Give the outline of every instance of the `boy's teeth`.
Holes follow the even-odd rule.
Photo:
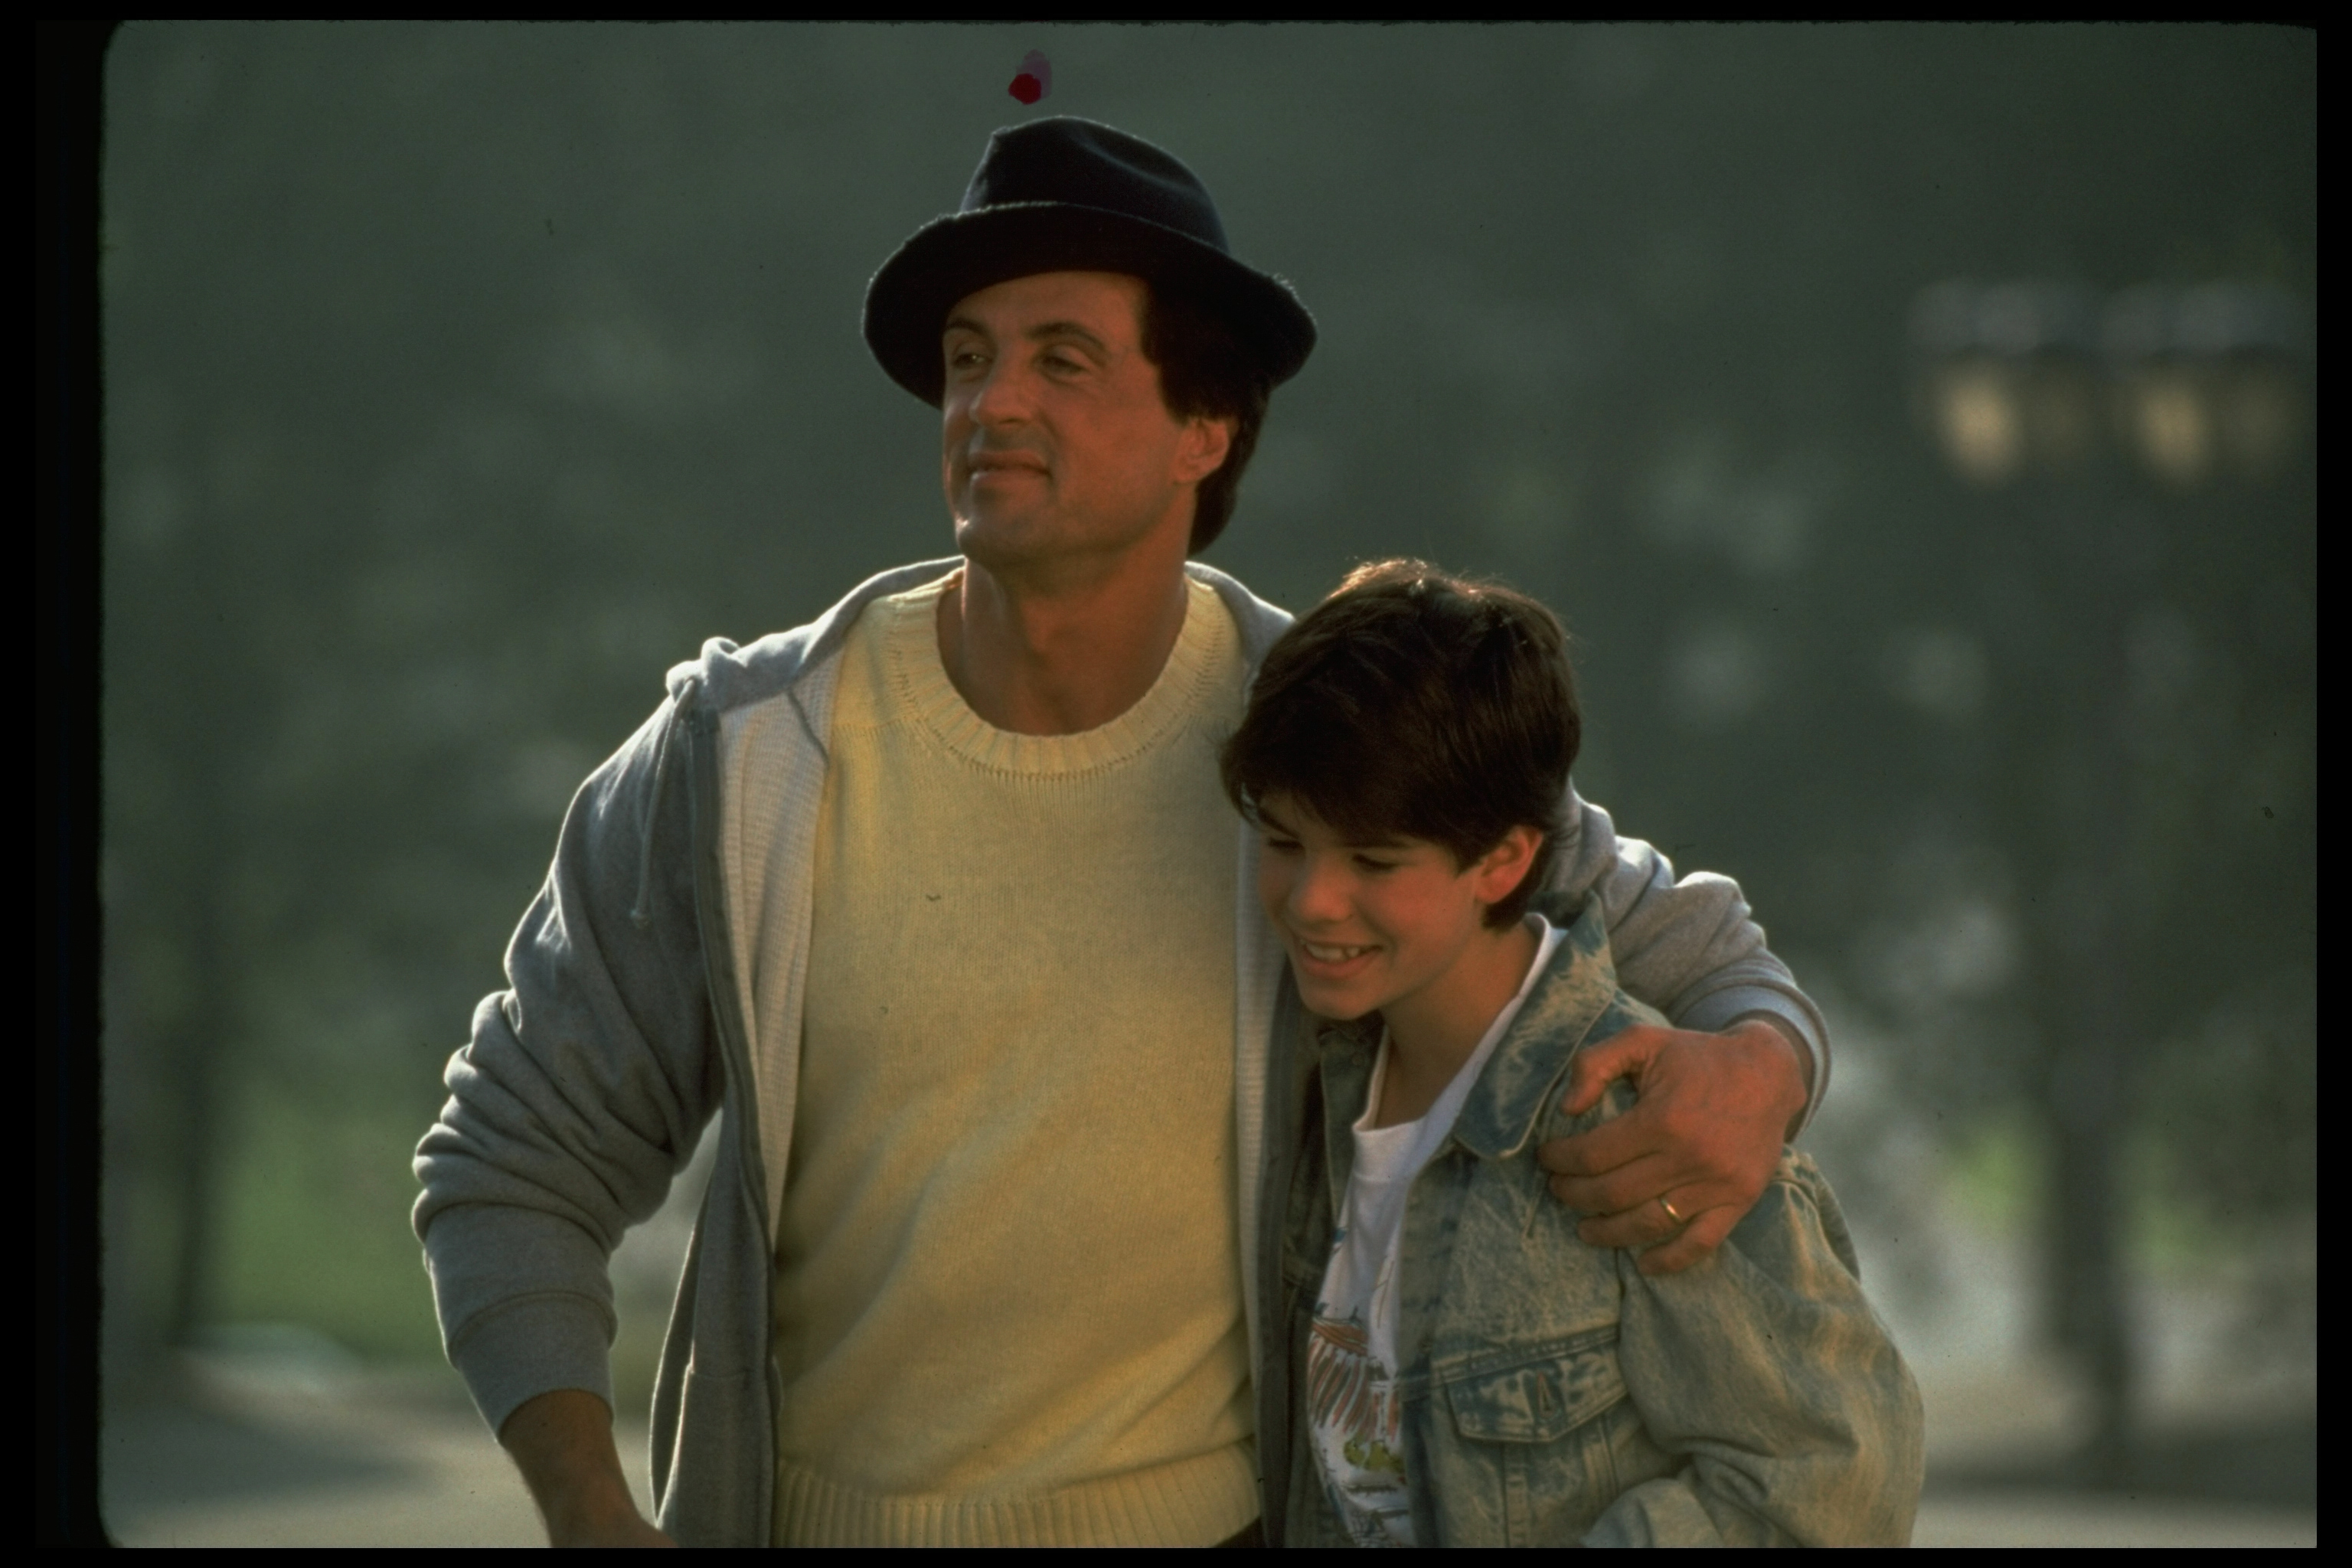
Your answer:
[[[1310,955],[1322,962],[1342,962],[1370,950],[1363,947],[1340,947],[1309,943],[1302,943]]]

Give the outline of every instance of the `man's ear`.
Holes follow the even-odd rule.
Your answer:
[[[1194,416],[1189,417],[1180,440],[1175,476],[1179,483],[1196,483],[1215,472],[1228,458],[1238,422],[1233,419]]]

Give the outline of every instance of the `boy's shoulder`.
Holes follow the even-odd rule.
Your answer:
[[[1533,908],[1564,928],[1564,935],[1522,1011],[1504,1048],[1514,1050],[1514,1061],[1503,1070],[1530,1085],[1541,1080],[1540,1099],[1523,1102],[1534,1115],[1534,1135],[1520,1145],[1527,1154],[1542,1142],[1576,1135],[1620,1116],[1634,1103],[1637,1091],[1625,1078],[1612,1081],[1594,1108],[1575,1117],[1562,1111],[1569,1070],[1577,1051],[1640,1025],[1672,1026],[1663,1013],[1634,997],[1617,984],[1597,898],[1564,902],[1549,894]],[[1792,1248],[1802,1252],[1807,1236],[1822,1237],[1847,1273],[1859,1279],[1859,1262],[1844,1216],[1832,1190],[1811,1156],[1786,1147],[1766,1191],[1729,1238],[1744,1251],[1774,1254]]]
[[[1603,907],[1597,890],[1573,894],[1552,890],[1536,896],[1529,909],[1564,933],[1522,1012],[1531,1026],[1576,1036],[1566,1046],[1570,1050],[1589,1038],[1597,1040],[1636,1024],[1667,1025],[1665,1015],[1626,992],[1619,984]]]
[[[1634,1100],[1631,1085],[1621,1079],[1610,1085],[1598,1107],[1581,1116],[1567,1117],[1559,1110],[1569,1070],[1576,1052],[1638,1025],[1666,1025],[1665,1016],[1634,997],[1618,984],[1599,899],[1546,893],[1530,907],[1563,933],[1488,1066],[1473,1101],[1482,1102],[1470,1142],[1499,1154],[1587,1130],[1621,1113]]]
[[[1825,1240],[1837,1263],[1854,1280],[1859,1280],[1859,1259],[1848,1226],[1833,1190],[1811,1155],[1784,1146],[1779,1165],[1763,1194],[1731,1233],[1728,1244],[1777,1276],[1789,1275],[1801,1257],[1816,1252],[1818,1242]]]

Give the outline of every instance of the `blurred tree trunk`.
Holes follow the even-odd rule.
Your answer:
[[[2053,963],[2040,988],[2047,1043],[2044,1110],[2051,1151],[2044,1213],[2049,1329],[2086,1382],[2093,1406],[2090,1430],[2074,1460],[2087,1481],[2119,1482],[2128,1470],[2137,1373],[2129,1318],[2125,1249],[2126,1209],[2120,1166],[2132,1067],[2139,1053],[2130,988],[2132,924],[2123,905],[2133,886],[2126,863],[2138,794],[2125,731],[2128,668],[2124,637],[2146,542],[2130,535],[2136,521],[2109,496],[2095,496],[2087,506],[2071,510],[2057,530],[2063,566],[2086,633],[2061,670],[2059,777],[2047,864],[2056,879],[2041,900],[2053,924],[2040,947]]]
[[[219,917],[212,910],[226,870],[216,851],[200,856],[187,936],[193,993],[170,1049],[178,1103],[173,1201],[178,1212],[171,1291],[165,1321],[167,1343],[187,1345],[211,1316],[216,1280],[223,1080],[229,1054],[226,1047],[233,1008]]]
[[[2116,944],[2101,942],[2099,957],[2083,966],[2071,986],[2073,1005],[2057,1011],[2074,1026],[2052,1059],[2048,1104],[2052,1152],[2047,1207],[2047,1270],[2055,1337],[2084,1373],[2093,1402],[2091,1428],[2078,1458],[2087,1480],[2120,1481],[2128,1465],[2137,1367],[2132,1352],[2123,1253],[2126,1210],[2119,1173],[2125,1100],[2125,1055]]]
[[[157,1206],[168,1253],[156,1258],[159,1319],[149,1327],[165,1347],[184,1345],[216,1315],[225,1134],[255,952],[268,950],[250,905],[256,758],[265,755],[280,680],[257,645],[262,628],[285,620],[255,603],[270,539],[243,513],[213,501],[201,483],[184,480],[186,521],[160,537],[131,537],[116,548],[110,593],[110,678],[116,724],[138,738],[117,752],[123,811],[113,822],[118,843],[144,864],[113,916],[130,952],[141,952],[169,978],[136,1032],[160,1093],[134,1135],[154,1140],[145,1167],[162,1185]],[[191,450],[204,454],[226,443],[202,429],[188,440]]]

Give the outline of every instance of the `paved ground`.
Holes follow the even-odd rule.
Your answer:
[[[1921,1509],[1912,1544],[1926,1547],[2315,1547],[2317,1538],[2315,1511],[2207,1501],[2036,1492],[2008,1492],[1929,1498]]]
[[[1927,1414],[1929,1485],[1914,1535],[1916,1545],[2316,1545],[2315,1320],[2284,1353],[2247,1331],[2242,1286],[2215,1273],[2141,1286],[2133,1310],[2147,1375],[2143,1413],[2146,1482],[2137,1493],[2070,1491],[2053,1479],[2084,1431],[2085,1406],[2063,1369],[2032,1352],[2029,1260],[2015,1238],[1986,1237],[1946,1215],[1860,1236],[1874,1295],[1921,1384]],[[177,1396],[119,1414],[104,1433],[104,1514],[118,1542],[151,1545],[538,1545],[543,1538],[528,1496],[446,1367],[393,1375],[363,1369],[316,1338],[283,1329],[227,1335],[215,1353],[192,1363]],[[619,1372],[644,1384],[682,1255],[698,1182],[685,1182],[661,1217],[630,1236],[614,1262],[623,1327]],[[623,1426],[623,1453],[644,1500],[646,1441],[641,1426]]]
[[[179,1399],[115,1415],[102,1432],[103,1509],[110,1532],[120,1544],[168,1546],[530,1545],[544,1542],[534,1509],[514,1472],[451,1379],[339,1375],[267,1378],[199,1370]],[[644,1440],[641,1430],[632,1435],[642,1507]]]
[[[256,1375],[250,1367],[200,1371],[181,1400],[126,1414],[108,1424],[105,1448],[107,1523],[118,1542],[129,1546],[538,1545],[542,1539],[533,1508],[509,1465],[449,1379],[334,1374]],[[1915,1543],[1938,1546],[2201,1546],[2316,1545],[2316,1508],[2175,1496],[2094,1495],[2020,1485],[1952,1492],[1932,1479]],[[1980,1451],[1994,1410],[2035,1405],[2014,1391],[1984,1390],[1978,1396],[1977,1429],[1938,1447],[1963,1456]],[[2029,1461],[2055,1434],[2063,1434],[2063,1413],[2013,1426],[2008,1451]],[[624,1427],[624,1451],[643,1493],[645,1436],[642,1426]],[[1953,1409],[1963,1428],[1969,1402],[1929,1400]]]

